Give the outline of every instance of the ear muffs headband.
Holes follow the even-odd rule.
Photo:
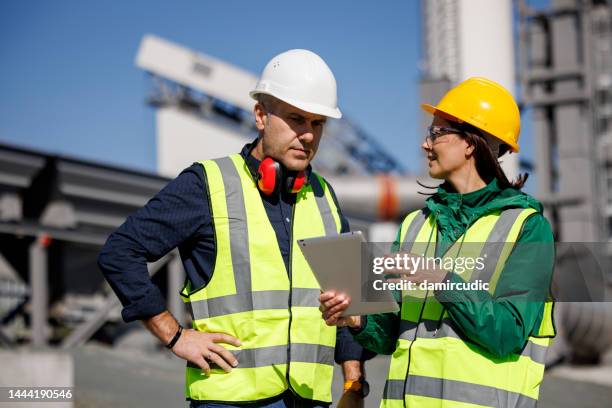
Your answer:
[[[257,183],[259,190],[266,195],[270,195],[278,192],[282,188],[284,192],[296,193],[299,192],[306,182],[306,176],[304,171],[296,172],[286,172],[281,164],[270,157],[266,157],[261,162],[258,168],[258,178]]]

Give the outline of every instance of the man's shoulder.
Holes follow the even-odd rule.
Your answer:
[[[193,190],[202,191],[205,184],[204,168],[201,163],[196,162],[182,170],[174,179],[170,181],[166,187],[173,190],[184,191]]]
[[[182,170],[177,177],[177,179],[180,178],[186,179],[193,178],[197,178],[201,179],[205,173],[203,164],[200,162],[194,162],[189,166]]]

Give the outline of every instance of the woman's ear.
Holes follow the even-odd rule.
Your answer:
[[[465,150],[465,157],[468,158],[472,157],[475,151],[475,145],[473,144],[471,144],[466,141],[467,146]]]

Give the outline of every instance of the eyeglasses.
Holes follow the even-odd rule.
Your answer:
[[[428,132],[425,139],[428,144],[432,144],[436,139],[442,136],[449,134],[463,134],[464,131],[457,129],[447,127],[435,126],[431,126],[428,128]]]

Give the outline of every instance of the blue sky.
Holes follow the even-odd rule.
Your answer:
[[[149,89],[145,74],[133,64],[142,35],[152,33],[258,73],[271,56],[290,48],[306,48],[315,51],[326,60],[334,72],[339,84],[340,108],[353,120],[379,141],[410,170],[416,171],[419,159],[418,144],[418,63],[420,48],[418,1],[350,1],[346,0],[297,2],[277,1],[188,1],[174,2],[152,1],[0,1],[0,142],[7,143],[148,171],[155,170],[155,144],[154,111],[144,103]]]

